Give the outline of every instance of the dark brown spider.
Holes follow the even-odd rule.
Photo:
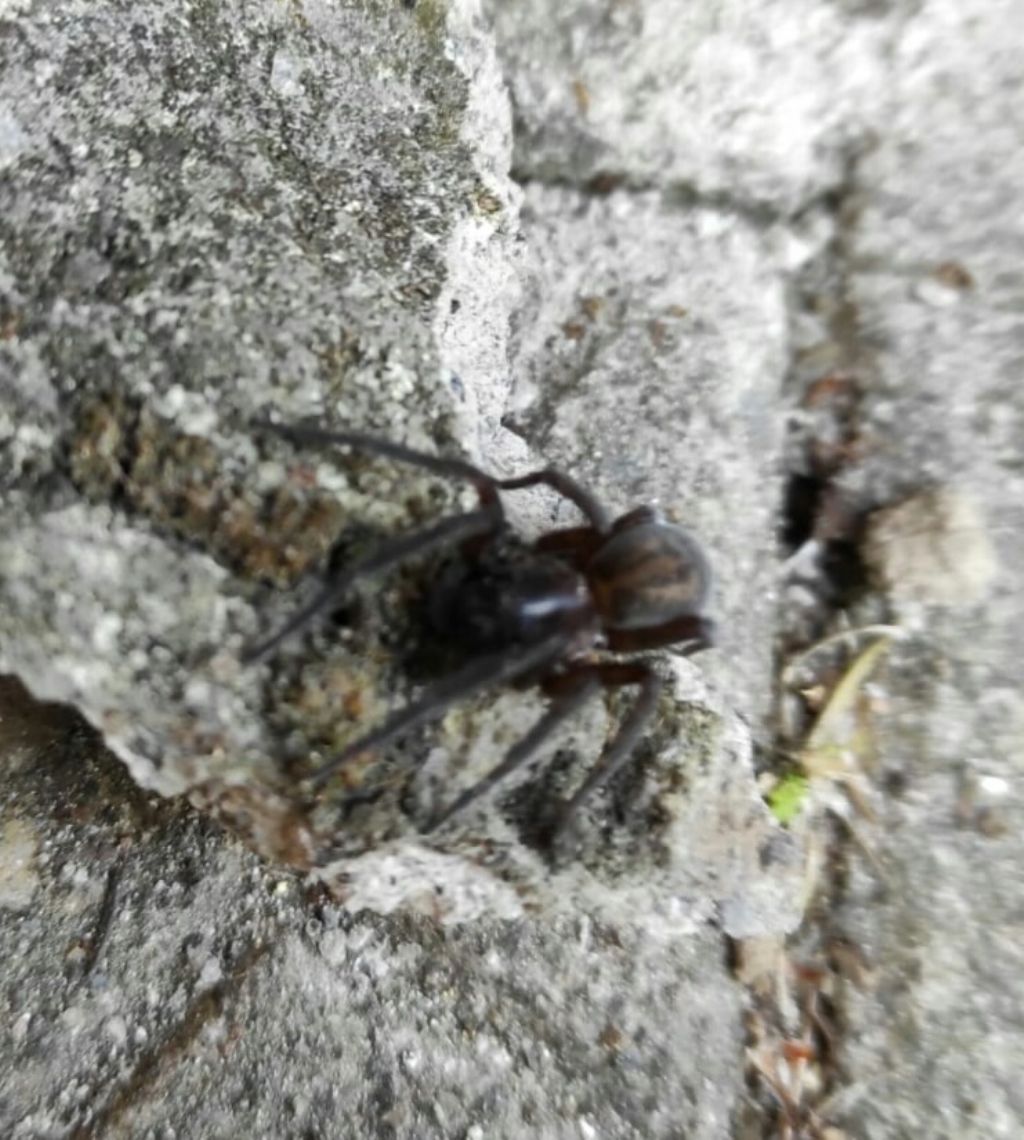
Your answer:
[[[313,773],[311,783],[319,786],[360,753],[380,749],[420,725],[439,718],[453,703],[504,683],[537,684],[553,702],[547,712],[487,776],[463,792],[421,828],[426,832],[437,828],[526,762],[556,728],[602,688],[638,685],[639,697],[581,786],[553,815],[552,836],[565,826],[586,798],[624,765],[654,711],[663,682],[647,663],[596,660],[596,649],[628,654],[678,644],[689,654],[712,644],[713,624],[700,613],[709,591],[710,571],[700,547],[688,533],[666,522],[652,506],[639,507],[612,521],[596,498],[568,475],[549,468],[511,479],[498,480],[467,462],[424,454],[395,443],[357,433],[261,422],[257,425],[301,445],[342,446],[380,455],[471,482],[479,497],[479,509],[443,518],[432,526],[384,543],[375,553],[344,568],[276,634],[247,652],[247,662],[265,658],[287,638],[332,609],[356,579],[383,570],[411,556],[454,545],[460,554],[434,584],[427,605],[437,633],[455,640],[472,655],[469,664],[427,690],[422,697],[349,746]],[[572,502],[586,518],[586,525],[546,532],[529,547],[515,542],[505,517],[499,492],[545,484]]]

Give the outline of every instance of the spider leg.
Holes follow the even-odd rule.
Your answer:
[[[679,647],[676,651],[682,655],[689,655],[713,646],[716,638],[715,622],[708,618],[696,614],[684,616],[651,629],[626,630],[607,630],[607,647],[615,653],[633,653],[670,646]]]
[[[366,557],[343,569],[305,606],[300,609],[282,628],[266,640],[248,649],[243,656],[243,663],[250,664],[266,657],[288,637],[309,625],[360,577],[379,572],[408,557],[421,554],[454,541],[492,532],[501,524],[501,514],[493,509],[482,509],[445,518],[434,525],[391,540]]]
[[[358,432],[323,429],[307,425],[289,425],[260,419],[252,422],[254,427],[272,432],[301,445],[324,446],[345,446],[357,450],[380,455],[423,468],[440,475],[466,479],[475,487],[483,507],[497,506],[500,512],[500,501],[497,493],[498,483],[494,478],[474,465],[461,459],[441,457],[422,452],[392,441]]]
[[[502,490],[512,490],[545,484],[570,501],[585,515],[594,529],[604,536],[609,532],[611,523],[607,513],[595,496],[569,475],[554,468],[547,468],[521,476],[495,481],[495,485]]]
[[[559,699],[554,703],[540,720],[536,722],[529,732],[508,751],[501,763],[475,784],[464,791],[421,828],[422,833],[430,833],[493,789],[496,785],[529,759],[559,725],[573,714],[599,690],[600,682],[596,676],[586,675],[581,678]]]
[[[551,833],[552,840],[566,828],[584,801],[600,786],[608,781],[629,758],[648,722],[654,714],[663,683],[660,677],[646,665],[618,665],[612,664],[601,670],[601,680],[607,687],[632,684],[640,685],[640,692],[632,708],[622,722],[617,732],[578,789],[565,803],[558,814]]]
[[[541,642],[509,651],[496,653],[478,658],[435,685],[418,701],[406,706],[379,727],[351,744],[312,774],[310,778],[314,786],[320,786],[358,754],[379,749],[421,725],[437,719],[452,705],[487,688],[502,685],[549,664],[563,653],[568,643],[566,635],[559,633]]]
[[[556,469],[548,468],[505,480],[499,480],[467,461],[424,453],[395,442],[359,432],[324,429],[308,425],[285,425],[262,419],[253,421],[253,427],[273,432],[301,445],[326,446],[343,446],[385,456],[444,475],[467,479],[476,489],[482,505],[486,506],[498,502],[498,490],[512,490],[545,484],[575,504],[596,530],[604,534],[610,530],[610,521],[606,511],[594,496],[567,474]]]

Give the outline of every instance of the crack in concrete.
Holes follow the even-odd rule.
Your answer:
[[[146,1098],[161,1079],[175,1067],[206,1026],[222,1014],[230,1001],[237,996],[253,969],[268,956],[276,943],[266,940],[259,940],[243,953],[227,976],[196,997],[177,1025],[156,1045],[142,1055],[128,1076],[97,1109],[92,1117],[76,1126],[70,1133],[70,1140],[95,1140],[108,1134],[128,1112],[145,1104]]]

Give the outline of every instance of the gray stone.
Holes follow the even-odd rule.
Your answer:
[[[886,51],[898,23],[866,8],[862,13],[806,0],[787,4],[751,5],[739,0],[684,6],[664,0],[612,4],[583,0],[559,5],[556,14],[541,0],[491,3],[501,57],[507,69],[517,118],[516,174],[524,180],[552,181],[600,190],[610,183],[665,188],[677,196],[720,201],[735,211],[793,214],[844,181],[846,160],[872,131],[883,102]]]
[[[858,452],[841,474],[842,494],[875,519],[877,592],[849,611],[853,622],[898,617],[911,632],[873,680],[880,826],[857,822],[876,869],[849,850],[830,872],[827,921],[873,960],[875,989],[839,991],[841,1075],[826,1116],[853,1136],[1016,1136],[1020,1130],[1020,686],[1022,513],[1019,24],[1011,4],[715,4],[686,14],[667,0],[570,6],[354,3],[284,7],[242,0],[225,6],[4,5],[0,26],[0,669],[21,677],[1,690],[0,942],[6,967],[0,1118],[9,1136],[307,1135],[661,1137],[730,1135],[743,1100],[742,1000],[711,922],[740,938],[780,936],[797,920],[802,855],[759,802],[751,741],[770,742],[779,509],[794,445],[783,436],[789,393],[817,377],[852,374],[861,392]],[[268,412],[358,426],[483,463],[503,476],[549,460],[581,473],[617,510],[652,498],[701,537],[713,559],[722,650],[663,662],[668,691],[635,766],[592,804],[556,866],[529,842],[530,786],[516,785],[426,844],[412,821],[484,770],[544,707],[536,694],[498,693],[468,704],[355,780],[386,780],[389,791],[338,827],[336,800],[307,814],[294,779],[415,693],[431,666],[406,659],[428,570],[415,566],[359,596],[343,624],[313,634],[259,669],[240,668],[239,651],[302,604],[335,545],[347,557],[464,502],[461,491],[379,461],[301,451],[251,429]],[[593,760],[624,705],[618,698],[592,708],[563,734],[537,795],[564,790]],[[938,546],[886,510],[917,502],[969,505],[970,566],[958,561],[947,509],[927,512]],[[528,492],[509,508],[526,535],[572,518],[549,495]]]
[[[879,754],[889,786],[901,791],[880,801],[881,826],[870,834],[886,878],[882,884],[858,862],[834,921],[869,954],[878,974],[875,989],[848,994],[848,1044],[843,1057],[852,1081],[838,1103],[849,1129],[882,1140],[914,1134],[941,1137],[1019,1136],[1024,1112],[1018,1073],[1024,1061],[1021,848],[1024,821],[1020,745],[1024,719],[1020,655],[1024,624],[1019,568],[1024,557],[1024,396],[1019,382],[1024,340],[1019,189],[1024,168],[1019,110],[1024,93],[1017,61],[1024,39],[1010,5],[977,8],[931,2],[907,29],[893,61],[893,112],[880,143],[857,171],[863,210],[850,235],[851,291],[875,369],[862,485],[882,503],[924,490],[901,508],[928,525],[907,532],[912,516],[889,514],[890,537],[911,561],[889,562],[893,607],[916,632],[915,643],[898,651],[884,689],[890,712],[877,720]],[[945,551],[952,569],[921,557]],[[919,504],[947,504],[921,516]]]
[[[4,785],[46,839],[37,858],[39,881],[33,911],[0,922],[0,942],[5,958],[5,1038],[0,1119],[8,1137],[140,1135],[386,1135],[401,1137],[534,1134],[571,1137],[594,1134],[719,1137],[741,1083],[739,993],[721,968],[718,936],[711,930],[668,944],[579,917],[550,923],[484,921],[446,930],[427,917],[353,917],[322,901],[312,906],[298,882],[163,800],[147,805],[112,757],[79,751],[4,774]],[[78,822],[60,823],[60,806],[37,794],[46,783],[60,787]],[[679,1066],[699,1040],[695,1065]]]
[[[880,586],[889,596],[906,624],[918,622],[921,608],[936,606],[963,608],[986,600],[1000,571],[987,525],[974,501],[944,488],[913,496],[906,501],[873,513],[865,540],[865,557]]]
[[[422,906],[446,920],[569,909],[682,933],[720,912],[734,932],[791,925],[797,856],[775,829],[752,781],[749,733],[734,711],[763,715],[768,687],[768,638],[738,644],[737,629],[771,625],[771,500],[764,466],[745,462],[752,443],[768,461],[779,438],[754,439],[783,364],[781,283],[757,232],[713,211],[685,221],[653,199],[614,198],[566,230],[574,202],[552,198],[542,233],[542,200],[529,203],[537,228],[518,234],[516,189],[508,180],[510,129],[493,50],[470,19],[453,17],[448,60],[436,54],[444,29],[427,8],[411,13],[310,8],[302,20],[255,5],[243,19],[194,11],[187,17],[219,50],[210,58],[194,36],[175,37],[160,11],[148,23],[100,9],[86,25],[97,60],[136,51],[141,68],[165,61],[151,81],[103,63],[70,108],[39,89],[28,66],[7,68],[7,105],[16,108],[37,164],[21,161],[8,187],[6,271],[12,332],[4,365],[11,480],[1,544],[8,603],[2,663],[39,697],[79,708],[144,787],[180,795],[237,829],[264,856],[316,874],[354,907]],[[586,280],[609,304],[584,351],[595,367],[570,396],[555,373],[556,432],[524,429],[546,458],[571,465],[623,508],[654,495],[708,540],[719,577],[725,651],[708,690],[694,666],[678,661],[647,766],[617,784],[612,804],[584,813],[555,870],[528,836],[535,810],[599,753],[612,725],[598,706],[557,742],[564,758],[531,799],[504,798],[505,815],[475,811],[424,843],[415,826],[459,786],[489,770],[542,709],[529,694],[477,701],[377,764],[352,765],[324,802],[310,806],[297,780],[415,691],[397,665],[414,626],[400,600],[416,591],[407,578],[378,590],[367,619],[335,636],[297,642],[260,669],[241,665],[242,650],[296,607],[339,539],[353,558],[380,532],[412,527],[458,501],[457,492],[408,469],[298,450],[249,426],[266,413],[354,425],[434,449],[430,435],[450,434],[502,475],[539,461],[498,421],[508,400],[507,335],[513,307],[535,332],[561,322],[572,280]],[[540,312],[526,307],[516,236],[549,255],[528,280],[543,292]],[[528,419],[532,376],[554,360],[523,344],[515,404]],[[55,86],[77,77],[82,54],[59,41],[44,54]],[[530,495],[514,510],[528,534],[551,525],[550,496]],[[616,441],[660,421],[644,463],[616,451]],[[646,381],[618,415],[615,395],[639,367]],[[725,352],[721,329],[734,318],[748,331]],[[383,34],[393,36],[386,71],[370,61]],[[759,503],[738,527],[728,497]],[[579,418],[610,437],[605,460]],[[120,133],[98,128],[113,106]]]
[[[746,460],[784,365],[784,300],[769,244],[753,225],[710,209],[689,220],[655,196],[609,198],[580,223],[575,195],[533,193],[525,225],[510,176],[512,124],[493,41],[474,9],[368,4],[283,8],[253,2],[218,8],[66,6],[6,12],[0,75],[4,176],[0,189],[0,453],[3,465],[1,669],[21,679],[5,690],[2,921],[10,1034],[1,1063],[3,1130],[13,1136],[292,1134],[334,1135],[345,1120],[363,1135],[721,1135],[742,1084],[740,1004],[712,921],[741,936],[783,930],[795,922],[799,855],[762,805],[751,771],[751,729],[766,709],[772,518],[766,474],[778,432],[760,438],[764,467]],[[555,865],[529,839],[529,790],[518,786],[425,843],[413,825],[442,796],[487,768],[544,707],[536,694],[499,693],[471,703],[358,779],[385,779],[386,794],[339,825],[336,801],[306,811],[293,773],[338,749],[417,690],[409,602],[426,584],[416,566],[363,595],[351,624],[312,635],[260,668],[242,669],[239,652],[301,604],[335,544],[349,557],[463,502],[462,491],[385,463],[298,450],[251,427],[268,412],[361,426],[433,451],[464,452],[504,475],[550,459],[575,466],[618,509],[657,496],[713,549],[729,651],[713,666],[669,658],[659,717],[631,770],[589,808]],[[661,425],[646,460],[595,448],[584,421],[620,430],[602,385],[542,393],[543,355],[525,330],[557,327],[574,298],[554,281],[582,266],[613,301],[588,349],[610,384],[642,364],[629,409],[632,436]],[[597,755],[625,702],[596,703],[564,736],[536,797],[566,788]],[[548,495],[526,493],[510,506],[526,535],[564,519]],[[258,850],[262,863],[181,803],[186,797]],[[759,494],[742,526],[713,500]],[[685,322],[685,280],[702,282],[698,319]],[[735,555],[759,582],[746,597],[726,562]],[[731,355],[722,321],[752,326]],[[761,626],[749,652],[733,631],[737,620]],[[557,403],[558,423],[548,432],[537,417]],[[677,368],[694,390],[664,390]]]

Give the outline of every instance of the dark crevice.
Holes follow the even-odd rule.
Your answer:
[[[132,1109],[144,1105],[153,1094],[155,1086],[183,1062],[188,1052],[207,1025],[222,1015],[224,1011],[237,997],[243,985],[254,969],[273,948],[270,942],[258,942],[241,953],[224,979],[199,995],[192,1003],[174,1029],[160,1042],[143,1054],[125,1081],[113,1090],[108,1100],[97,1108],[91,1118],[77,1126],[71,1134],[73,1140],[90,1140],[94,1137],[107,1136]]]
[[[825,487],[823,480],[812,475],[796,472],[790,476],[785,487],[781,529],[781,541],[786,552],[792,554],[805,544],[813,535]]]
[[[768,200],[725,189],[707,189],[688,179],[664,181],[632,174],[627,170],[605,169],[582,178],[566,171],[553,169],[525,169],[514,165],[510,173],[511,179],[523,188],[534,186],[572,191],[583,197],[603,198],[621,190],[636,195],[660,194],[665,204],[683,213],[702,209],[731,214],[762,230],[777,225],[798,225],[807,218],[822,213],[841,219],[844,211],[849,211],[854,197],[851,173],[862,155],[873,146],[873,140],[867,139],[858,147],[851,147],[843,162],[841,177],[837,183],[822,187],[787,209]]]
[[[759,227],[792,221],[819,206],[820,199],[811,200],[790,211],[781,210],[769,203],[745,198],[723,191],[706,191],[689,182],[666,182],[634,176],[625,171],[607,170],[582,178],[559,172],[527,171],[513,167],[509,177],[523,189],[533,186],[572,192],[586,198],[605,198],[620,191],[635,195],[660,194],[667,205],[683,213],[703,209],[730,213]]]
[[[871,446],[864,440],[866,395],[877,385],[877,367],[870,344],[865,339],[851,282],[854,238],[860,210],[856,155],[850,154],[841,184],[818,202],[833,219],[833,236],[818,256],[800,270],[789,289],[793,329],[817,328],[818,337],[795,345],[785,386],[789,415],[779,527],[780,554],[785,560],[777,636],[778,713],[774,739],[759,751],[764,773],[817,780],[799,762],[823,699],[782,687],[784,669],[796,656],[836,630],[839,619],[871,590],[862,555],[866,519],[876,504],[869,501],[860,469]],[[832,948],[845,943],[836,924],[836,909],[846,889],[853,842],[849,828],[821,809],[823,814],[812,823],[825,854],[825,864],[799,928],[787,941],[782,958],[805,1038],[809,1064],[816,1066],[818,1085],[798,1086],[794,1097],[769,1074],[754,1068],[748,1073],[750,1103],[741,1123],[748,1136],[775,1137],[784,1132],[818,1138],[829,1121],[817,1112],[843,1084],[844,997],[849,954],[836,956]],[[782,1058],[795,1028],[774,998],[750,990],[751,1044],[764,1059],[767,1042],[776,1041]],[[849,664],[851,653],[841,645],[833,656],[826,655],[806,693],[831,691]],[[805,702],[797,714],[792,703]]]

